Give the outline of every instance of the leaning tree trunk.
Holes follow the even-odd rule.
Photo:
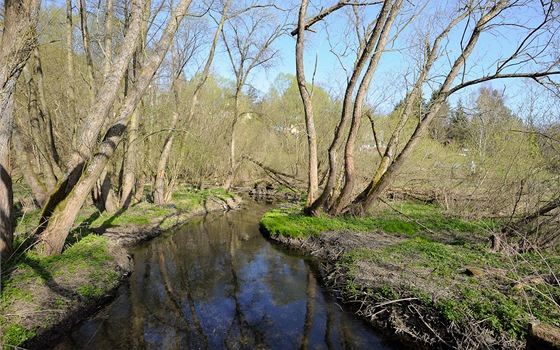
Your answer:
[[[11,255],[13,247],[13,228],[12,221],[13,199],[10,157],[10,141],[12,133],[13,119],[14,96],[17,80],[31,53],[36,44],[36,30],[39,14],[40,0],[26,0],[22,1],[10,0],[4,0],[4,27],[0,44],[0,255],[0,259],[7,258]]]
[[[376,44],[368,66],[360,84],[356,95],[353,108],[351,125],[345,148],[345,166],[344,168],[345,182],[340,194],[329,209],[329,215],[339,215],[344,207],[349,203],[354,187],[355,181],[354,148],[363,115],[363,103],[377,67],[386,46],[388,37],[402,5],[402,0],[397,0],[387,12],[383,11],[381,12],[370,40],[375,40]],[[367,46],[372,45],[368,43]]]
[[[354,100],[355,89],[372,54],[378,39],[381,27],[377,26],[380,30],[371,32],[367,45],[356,60],[352,74],[347,84],[345,93],[342,104],[341,118],[335,130],[334,137],[328,150],[328,174],[325,186],[323,190],[316,200],[304,210],[311,215],[317,215],[324,209],[329,207],[333,200],[332,196],[334,192],[339,174],[339,168],[338,151],[342,144],[346,129],[351,117]],[[385,0],[376,20],[380,21],[389,10],[393,1]]]
[[[132,6],[135,10],[132,14],[131,23],[121,44],[120,51],[114,59],[109,73],[100,88],[95,102],[90,108],[86,119],[82,124],[78,133],[75,150],[70,156],[66,166],[66,172],[49,197],[42,211],[39,230],[35,233],[39,235],[45,227],[51,215],[66,197],[70,194],[82,175],[84,166],[90,158],[95,147],[104,124],[109,115],[118,94],[119,88],[131,58],[136,48],[141,29],[142,8],[140,0],[134,0]]]
[[[171,43],[178,26],[185,15],[192,0],[181,0],[171,15],[164,31],[154,49],[154,53],[150,60],[142,70],[132,92],[127,96],[117,118],[107,132],[101,144],[97,147],[93,157],[84,169],[83,174],[72,190],[53,211],[47,226],[41,233],[35,236],[36,249],[42,254],[47,255],[57,254],[61,252],[69,232],[79,211],[91,190],[112,157],[116,148],[120,142],[131,116],[164,58]]]

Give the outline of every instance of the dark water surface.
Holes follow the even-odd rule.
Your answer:
[[[267,207],[254,205],[249,209],[218,215],[209,215],[205,220],[187,225],[167,236],[158,238],[134,250],[135,267],[128,285],[121,287],[114,301],[93,318],[71,333],[55,348],[59,350],[74,349],[300,349],[388,349],[366,324],[351,313],[343,310],[317,282],[319,274],[314,264],[274,246],[262,237],[258,228],[258,221]]]

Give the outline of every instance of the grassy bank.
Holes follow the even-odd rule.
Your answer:
[[[528,323],[537,320],[560,327],[560,288],[558,284],[560,260],[560,246],[554,250],[519,254],[492,253],[489,249],[489,238],[492,230],[499,230],[499,223],[490,220],[466,221],[448,216],[436,206],[417,203],[392,203],[393,208],[380,208],[373,217],[362,219],[352,217],[332,218],[324,217],[312,218],[302,215],[299,208],[284,208],[267,213],[261,220],[263,227],[279,240],[295,245],[308,245],[308,252],[338,251],[332,264],[328,282],[347,299],[361,305],[360,312],[374,322],[410,336],[426,344],[437,344],[454,348],[496,346],[511,348],[519,347],[525,337]],[[334,257],[327,252],[323,256]]]
[[[16,227],[15,248],[16,252],[10,260],[2,263],[0,306],[1,345],[6,349],[22,346],[36,348],[49,338],[56,337],[60,330],[65,331],[75,323],[92,312],[102,303],[113,295],[124,276],[129,273],[131,266],[130,258],[123,246],[150,239],[189,219],[194,215],[235,206],[239,198],[222,189],[198,190],[182,187],[173,195],[172,204],[159,206],[145,202],[134,204],[129,210],[112,213],[100,213],[92,206],[85,206],[67,240],[65,249],[61,255],[46,257],[38,256],[28,244],[39,219],[39,210],[20,211]]]

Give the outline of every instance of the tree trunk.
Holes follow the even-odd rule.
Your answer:
[[[87,119],[82,123],[78,136],[76,148],[68,161],[65,174],[51,194],[43,208],[41,221],[37,235],[41,232],[55,208],[61,203],[72,190],[82,175],[85,163],[91,156],[105,121],[108,117],[118,93],[120,85],[133,53],[136,48],[141,29],[142,8],[140,0],[134,0],[132,7],[136,10],[131,14],[132,20],[118,54],[113,61],[110,73],[101,86],[96,100],[87,113]]]
[[[345,178],[345,182],[340,194],[329,210],[329,214],[334,215],[339,215],[344,207],[348,204],[354,188],[355,178],[354,153],[354,148],[363,115],[362,111],[363,102],[370,85],[372,79],[386,46],[388,37],[394,22],[400,10],[402,4],[402,0],[397,0],[386,14],[383,10],[379,16],[373,31],[372,39],[375,38],[376,42],[375,49],[371,58],[367,69],[358,88],[354,103],[350,129],[345,148],[345,165],[344,170]]]
[[[178,112],[174,112],[172,118],[171,126],[170,127],[170,131],[165,141],[161,156],[159,160],[157,170],[154,188],[154,204],[165,204],[165,172],[167,165],[167,163],[171,153],[172,145],[175,133],[175,129],[179,118]]]
[[[391,153],[396,151],[396,145],[390,149],[389,145],[374,177],[365,190],[359,194],[348,208],[348,212],[354,215],[363,216],[375,201],[394,180],[398,171],[410,155],[447,98],[453,83],[467,59],[474,49],[483,30],[491,19],[498,15],[506,5],[508,1],[502,0],[490,9],[478,20],[460,56],[455,60],[442,85],[439,92],[430,105],[426,114],[420,117],[417,125],[412,135],[400,153],[396,157]],[[423,85],[433,64],[437,57],[440,43],[454,27],[470,14],[468,10],[454,19],[450,23],[435,40],[429,52],[413,90],[407,97],[405,110],[401,119],[401,124],[397,128],[402,128],[410,116],[413,104]],[[398,137],[400,129],[392,137]]]
[[[120,204],[123,209],[127,209],[130,205],[132,201],[135,186],[137,181],[136,168],[138,149],[138,134],[140,114],[141,108],[136,108],[131,116],[130,123],[127,132],[125,145],[125,149],[123,153],[122,180],[120,188]],[[141,66],[141,58],[145,51],[145,45],[150,11],[146,11],[142,24],[142,30],[141,39],[133,56],[132,63],[132,70],[128,70],[127,76],[125,80],[124,96],[126,97],[129,92],[129,84],[135,81],[139,73]],[[143,183],[142,188],[139,194],[140,199],[135,196],[136,200],[141,200],[143,192]],[[151,6],[151,1],[146,1],[145,5],[148,10]],[[127,22],[124,27],[128,26]]]
[[[382,28],[378,25],[379,31],[373,31],[368,42],[357,59],[351,76],[347,84],[342,106],[341,117],[335,131],[334,137],[328,151],[328,157],[329,167],[326,185],[321,194],[315,201],[306,211],[312,215],[316,215],[322,210],[329,207],[333,196],[339,174],[338,151],[341,146],[347,125],[350,120],[354,96],[354,91],[365,67],[369,60]],[[392,4],[392,0],[385,0],[377,17],[378,21],[385,16],[382,15],[388,12]]]
[[[131,116],[129,127],[127,131],[126,148],[124,153],[123,168],[123,177],[121,189],[120,201],[122,209],[126,209],[130,206],[133,196],[133,192],[136,179],[136,169],[137,147],[136,143],[138,135],[139,119],[139,111],[137,108]]]
[[[102,174],[95,187],[92,193],[92,199],[97,208],[102,212],[106,211],[110,213],[116,212],[117,208],[117,198],[113,189],[112,180],[113,169],[106,169]],[[106,3],[105,19],[104,50],[105,58],[104,67],[103,80],[107,79],[110,73],[112,57],[113,13],[113,0],[107,0]],[[101,130],[105,130],[107,125],[111,120],[111,118],[105,118],[105,122]],[[111,110],[108,114],[112,114]]]
[[[29,127],[32,136],[33,142],[39,150],[38,162],[40,167],[43,169],[44,180],[47,191],[51,191],[54,187],[56,185],[57,179],[51,164],[48,159],[49,149],[48,143],[44,138],[44,132],[46,128],[38,106],[38,88],[31,73],[32,60],[29,60],[27,65],[23,69],[23,74],[28,91],[27,115],[29,123]],[[22,122],[21,118],[17,118],[16,122],[22,130],[27,123]],[[20,136],[21,142],[23,141]]]
[[[16,159],[19,168],[30,188],[36,203],[40,207],[44,205],[47,197],[47,189],[39,179],[29,159],[28,151],[25,146],[25,143],[22,139],[17,127],[14,127],[13,134],[13,142]]]
[[[47,226],[40,234],[35,236],[36,249],[41,253],[47,255],[57,254],[61,252],[68,234],[79,211],[92,188],[113,155],[115,150],[119,143],[131,116],[166,54],[174,35],[192,0],[181,0],[171,15],[166,27],[154,49],[154,53],[150,60],[142,70],[131,92],[125,100],[117,118],[107,132],[102,142],[98,147],[79,180],[70,192],[53,211]],[[136,5],[136,9],[141,8]]]
[[[308,5],[308,0],[302,0],[298,18],[298,28],[296,46],[296,77],[300,94],[304,107],[304,114],[307,133],[308,149],[308,184],[306,208],[309,208],[316,199],[318,195],[318,172],[317,149],[317,139],[314,120],[312,102],[311,97],[307,88],[304,67],[304,44],[305,22],[305,17]]]
[[[12,220],[13,198],[10,157],[10,143],[13,125],[13,112],[14,96],[17,80],[31,53],[36,44],[36,27],[38,23],[40,0],[28,0],[22,1],[4,0],[4,27],[0,44],[0,182],[0,260],[7,258],[11,255],[13,247],[13,229]]]
[[[236,153],[235,136],[235,131],[238,120],[239,115],[240,105],[241,87],[239,85],[236,90],[235,97],[234,117],[233,117],[230,129],[229,140],[229,168],[227,177],[223,187],[228,190],[231,188],[235,180],[237,169]]]
[[[93,60],[90,47],[91,47],[91,44],[87,21],[86,5],[85,0],[78,0],[78,4],[81,30],[87,66],[87,82],[89,86],[90,105],[93,105],[95,100],[96,95],[96,91]]]

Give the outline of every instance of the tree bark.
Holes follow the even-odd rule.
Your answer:
[[[13,198],[10,157],[10,143],[13,125],[13,112],[14,96],[17,80],[31,53],[36,44],[36,29],[39,16],[40,0],[28,0],[22,1],[4,0],[4,27],[0,44],[0,182],[0,260],[8,258],[12,254],[13,244],[13,229],[12,220]]]
[[[161,156],[159,160],[157,170],[155,183],[154,188],[154,204],[161,204],[165,203],[165,172],[168,160],[170,156],[177,123],[179,119],[179,115],[177,112],[173,112],[171,125],[170,127],[170,131],[165,141]]]
[[[305,126],[306,124],[308,147],[308,183],[306,209],[315,201],[318,195],[318,171],[317,148],[317,138],[313,113],[313,109],[311,97],[306,84],[304,65],[304,45],[305,23],[305,17],[308,5],[308,0],[302,0],[298,18],[298,23],[296,47],[296,75],[298,86],[304,108]]]
[[[378,27],[378,31],[373,31],[370,36],[368,43],[360,53],[356,60],[352,74],[347,84],[343,101],[340,121],[336,127],[333,140],[328,151],[328,159],[329,167],[327,181],[321,194],[310,207],[305,210],[312,215],[316,215],[321,211],[328,208],[334,192],[339,172],[338,155],[338,150],[341,146],[347,125],[351,117],[352,106],[354,101],[354,91],[365,67],[369,60],[381,31],[381,27]],[[387,13],[392,5],[392,0],[385,0],[379,13],[377,19],[382,18],[382,13]]]
[[[31,71],[34,68],[31,60],[29,60],[27,65],[23,69],[22,74],[23,72],[24,81],[28,91],[27,112],[27,116],[29,123],[29,128],[33,139],[33,143],[36,145],[39,154],[38,159],[39,166],[43,169],[44,180],[47,191],[52,190],[56,184],[57,180],[51,163],[49,160],[49,148],[48,143],[45,139],[44,136],[46,128],[38,106],[38,88],[33,78]],[[17,123],[22,130],[26,124],[21,119],[23,118],[16,118],[16,125]]]
[[[358,88],[353,107],[352,118],[350,129],[345,148],[345,165],[344,170],[345,178],[345,182],[340,194],[329,210],[329,214],[334,215],[339,215],[343,208],[348,204],[354,188],[355,178],[354,153],[354,148],[363,115],[363,102],[380,60],[385,50],[389,34],[400,10],[402,4],[402,0],[397,0],[392,5],[390,9],[384,9],[388,12],[382,10],[377,20],[373,33],[372,38],[375,38],[376,44],[367,69]]]
[[[153,56],[142,70],[137,81],[134,85],[133,90],[125,100],[123,106],[113,124],[106,133],[102,143],[97,147],[93,157],[85,168],[82,176],[73,188],[70,194],[63,199],[53,212],[47,226],[39,235],[35,236],[36,250],[45,255],[57,254],[62,251],[66,238],[80,209],[92,188],[113,155],[115,150],[119,143],[133,112],[143,95],[166,54],[174,35],[192,0],[181,0],[173,12],[154,50]]]
[[[120,204],[123,209],[127,209],[130,205],[133,197],[134,190],[137,180],[136,168],[138,149],[138,132],[140,120],[140,109],[136,108],[131,116],[130,123],[127,131],[123,163],[122,169],[123,173],[120,191]],[[142,30],[141,39],[133,56],[132,63],[132,70],[129,70],[125,81],[124,97],[128,95],[128,90],[129,83],[135,81],[139,73],[141,66],[141,57],[145,51],[145,47],[150,11],[146,10],[142,25]],[[146,9],[151,9],[151,1],[146,1],[145,4]],[[143,191],[143,184],[140,192],[140,199],[134,198],[140,201]],[[138,188],[136,193],[138,195]]]
[[[36,204],[40,207],[45,203],[47,196],[47,189],[39,179],[29,159],[28,151],[25,146],[25,144],[16,126],[13,131],[13,143],[17,162],[20,169],[33,194]]]
[[[88,79],[89,89],[90,105],[93,105],[95,100],[96,94],[96,84],[94,72],[94,67],[92,55],[91,50],[91,44],[87,21],[86,5],[85,0],[78,0],[78,4],[81,30],[84,49],[86,58]]]
[[[102,174],[95,187],[92,193],[92,199],[94,203],[101,212],[106,211],[112,213],[117,211],[117,198],[113,189],[112,183],[113,167],[108,167]],[[103,80],[107,79],[110,73],[112,57],[113,16],[113,0],[106,0],[105,22],[104,45],[104,52],[105,58],[104,63]],[[100,130],[105,130],[107,122],[108,124],[111,118],[106,118],[104,125]],[[108,113],[111,114],[112,110]]]

